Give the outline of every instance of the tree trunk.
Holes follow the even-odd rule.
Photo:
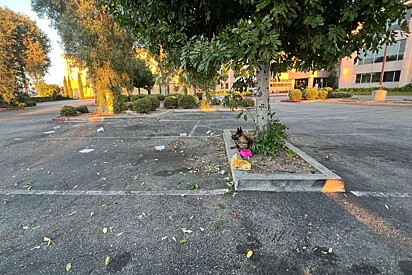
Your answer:
[[[141,94],[141,90],[140,89],[142,88],[138,87],[138,94],[140,95]]]
[[[270,74],[270,62],[259,65],[257,72],[257,83],[256,106],[256,131],[260,132],[264,131],[267,124],[269,120],[270,107],[269,102],[269,96]]]

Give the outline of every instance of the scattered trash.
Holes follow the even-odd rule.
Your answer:
[[[29,230],[29,226],[23,226],[22,229],[25,230]]]
[[[208,134],[209,134],[213,131],[211,130],[209,130],[205,133]]]
[[[30,249],[31,251],[36,249],[40,249],[42,247],[40,246],[36,246]]]
[[[389,208],[385,203],[385,208],[389,210]]]
[[[13,141],[22,141],[22,138],[14,138]]]
[[[165,146],[161,145],[159,146],[155,146],[155,148],[157,151],[161,151],[165,149]]]
[[[202,232],[206,229],[202,227],[199,227],[199,230]]]
[[[46,131],[48,132],[44,132],[44,134],[51,134],[56,132],[54,131]]]
[[[83,149],[78,152],[82,153],[89,153],[95,150],[96,149]]]
[[[240,150],[239,154],[244,158],[248,158],[252,157],[252,152],[250,150],[246,149],[241,149],[243,150]]]
[[[160,239],[163,240],[164,240],[168,238],[168,236],[165,236]]]
[[[73,212],[68,215],[68,216],[72,216],[78,212],[76,211]]]
[[[189,233],[189,234],[193,232],[192,230],[189,230],[185,228],[182,228],[182,232],[185,233]]]
[[[72,265],[71,267],[71,263],[67,263],[69,264],[66,264],[66,271],[69,272],[70,272]]]
[[[186,244],[187,242],[187,240],[183,239],[184,240],[180,240],[179,243],[182,244]]]
[[[231,159],[230,164],[233,169],[245,171],[247,170],[251,170],[251,163],[247,161],[243,160],[239,160],[236,153],[235,153]]]
[[[182,133],[181,132],[180,137],[187,137],[187,133]]]
[[[330,255],[333,251],[333,249],[331,248],[329,248],[328,252]]]
[[[95,212],[91,212],[90,215],[92,218],[95,214]]]
[[[62,128],[58,125],[59,126],[55,126],[54,129],[58,129]]]
[[[124,232],[121,232],[119,233],[115,236],[119,236],[118,237],[124,234],[122,233]]]
[[[4,205],[8,203],[9,201],[7,199],[3,199],[3,203]]]
[[[233,211],[232,213],[231,211],[231,215],[235,217],[239,216],[238,215],[237,213]]]
[[[225,174],[225,170],[222,170],[218,172],[219,174],[224,175]]]
[[[105,235],[108,231],[108,229],[107,228],[103,228],[102,230]]]
[[[141,214],[136,217],[141,220],[142,219],[147,215],[144,213]]]
[[[104,132],[104,128],[102,127],[101,127],[97,129],[97,132]]]
[[[251,250],[247,251],[246,257],[249,259],[250,258],[253,256],[253,252],[254,251]]]
[[[77,185],[72,188],[75,189],[79,186]]]
[[[31,185],[33,184],[29,183],[23,186],[23,187],[28,189],[26,190],[31,190],[33,186]]]

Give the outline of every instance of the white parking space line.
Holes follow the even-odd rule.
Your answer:
[[[35,195],[58,196],[205,196],[222,195],[230,191],[228,189],[223,189],[201,190],[177,190],[155,191],[110,191],[88,190],[26,190],[0,189],[0,195]]]
[[[201,121],[199,119],[189,134],[188,137],[192,137],[195,132],[195,131],[199,125]]]
[[[37,139],[46,141],[51,140],[63,140],[84,139],[115,139],[119,140],[138,139],[174,139],[178,138],[180,139],[184,138],[188,138],[189,136],[185,137],[177,136],[150,136],[130,137],[103,137],[83,136],[74,136],[70,137],[48,137]],[[208,135],[204,135],[202,136],[191,136],[189,137],[192,138],[209,138],[212,136]]]
[[[411,194],[407,193],[395,192],[391,193],[385,192],[376,192],[358,191],[350,191],[350,193],[351,193],[357,197],[367,197],[386,198],[411,198],[412,196]]]

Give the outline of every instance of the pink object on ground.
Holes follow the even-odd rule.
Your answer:
[[[247,158],[252,157],[252,152],[250,150],[246,149],[242,149],[239,153],[243,158]]]

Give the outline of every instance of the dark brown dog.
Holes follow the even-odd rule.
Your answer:
[[[241,127],[238,127],[236,133],[232,135],[232,139],[234,140],[236,145],[235,147],[239,149],[240,150],[244,149],[248,149],[249,146],[251,142],[251,140],[243,131]]]

